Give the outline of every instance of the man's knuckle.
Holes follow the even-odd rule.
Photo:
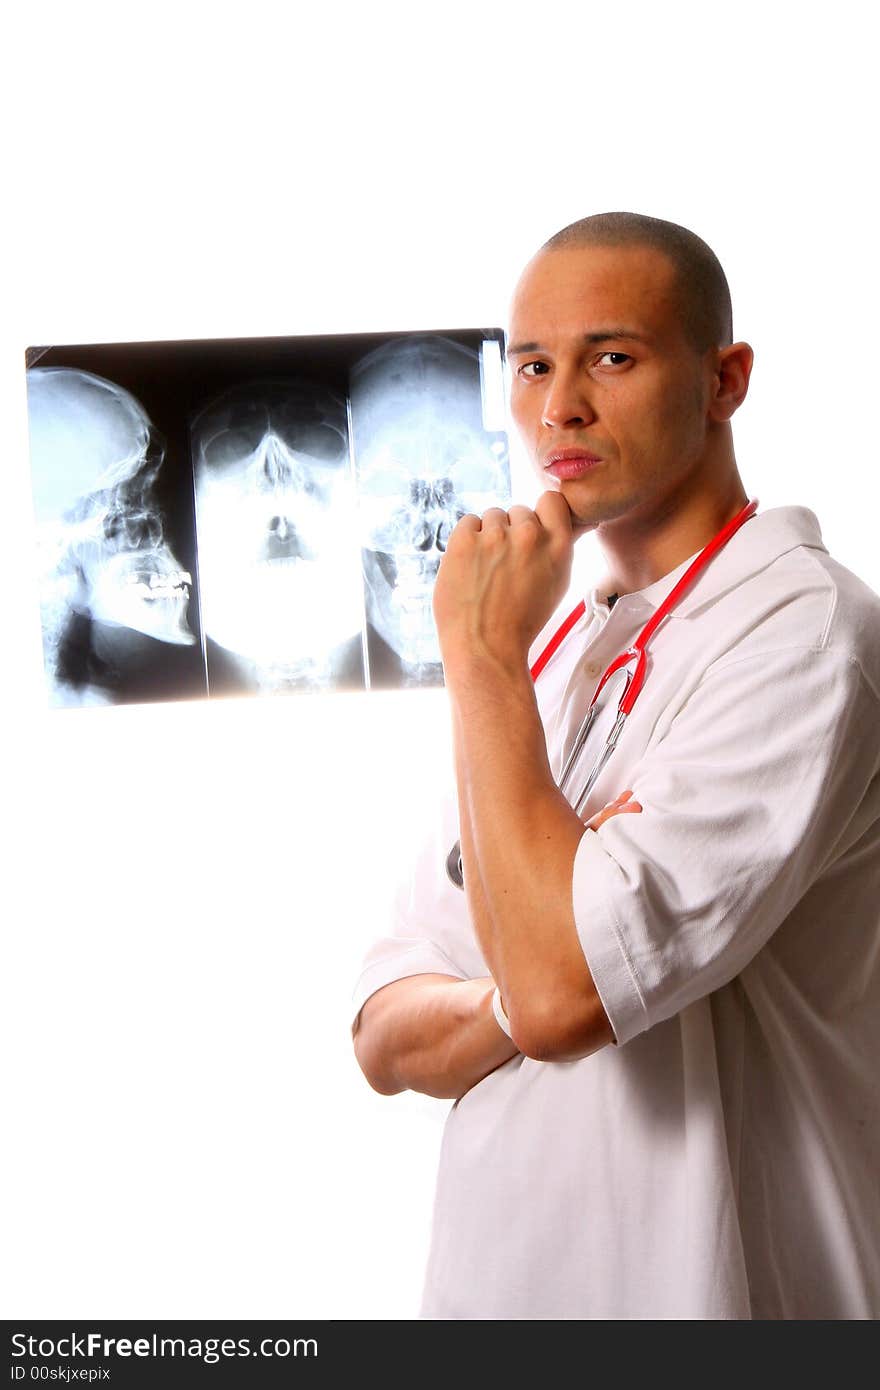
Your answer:
[[[517,528],[514,534],[517,544],[528,551],[534,551],[543,541],[545,533],[538,517],[532,514]]]

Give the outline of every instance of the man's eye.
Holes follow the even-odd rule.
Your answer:
[[[622,365],[627,361],[632,360],[629,355],[621,352],[610,351],[601,355],[598,362],[602,363],[604,359],[608,359],[608,364],[614,366]]]
[[[519,374],[528,378],[543,375],[550,370],[547,363],[539,361],[524,363],[519,369]]]

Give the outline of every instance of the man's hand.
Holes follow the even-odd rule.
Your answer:
[[[531,643],[564,597],[570,578],[574,537],[569,506],[559,492],[544,492],[533,511],[517,504],[506,511],[493,507],[480,518],[470,514],[462,518],[452,532],[435,583],[433,607],[444,661],[448,668],[460,656],[487,655],[506,664],[523,662]]]
[[[625,813],[639,813],[643,809],[640,803],[630,800],[633,795],[632,790],[626,790],[599,811],[585,821],[586,828],[597,832],[601,825],[615,815]]]

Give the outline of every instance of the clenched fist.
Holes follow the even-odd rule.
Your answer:
[[[433,609],[446,669],[461,658],[483,653],[506,664],[524,661],[530,645],[564,597],[570,581],[574,537],[570,509],[560,493],[547,491],[539,498],[535,510],[516,505],[506,511],[493,507],[481,517],[464,515],[452,532],[434,585]]]

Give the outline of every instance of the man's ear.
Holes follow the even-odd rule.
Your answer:
[[[713,379],[714,390],[709,403],[709,417],[718,423],[729,420],[742,403],[747,393],[754,356],[752,348],[745,342],[737,342],[727,347],[719,349]]]

